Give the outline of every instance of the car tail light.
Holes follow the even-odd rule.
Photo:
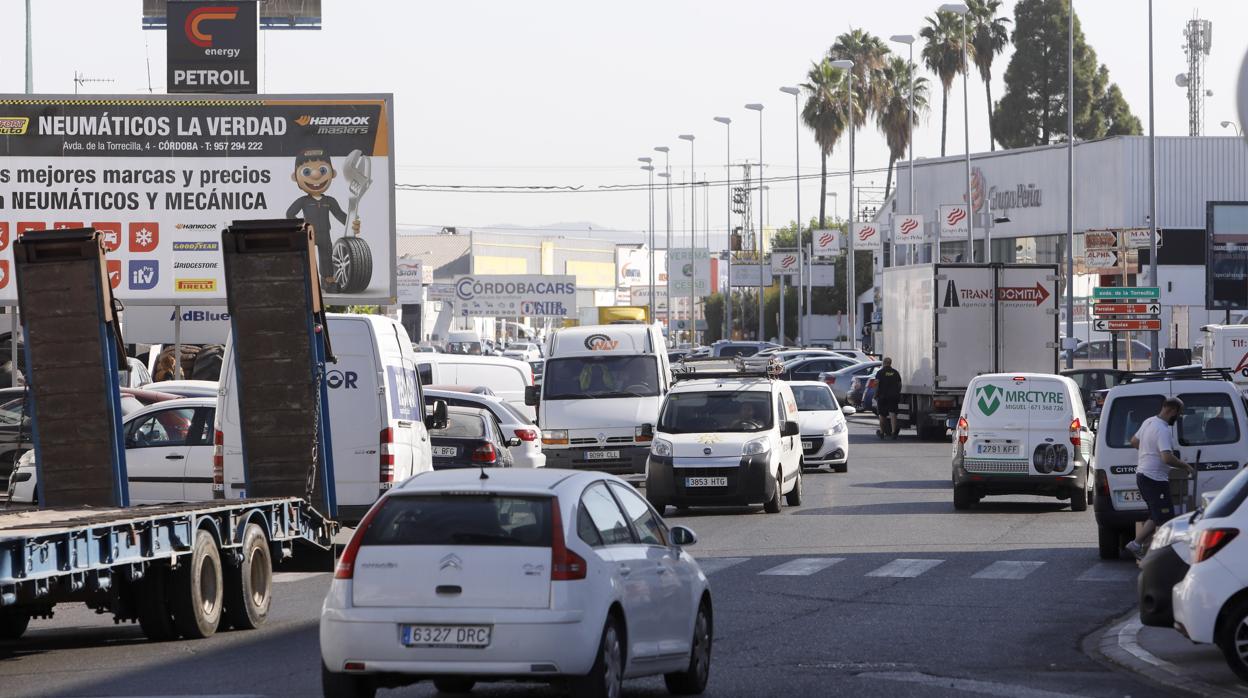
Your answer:
[[[388,427],[380,431],[379,442],[379,481],[381,490],[389,489],[393,485],[395,472],[394,437],[393,429]]]
[[[214,441],[212,461],[212,490],[214,494],[214,499],[220,499],[224,498],[224,463],[223,450],[224,438],[222,430],[215,430],[214,435]]]
[[[969,436],[969,424],[965,417],[960,417],[957,423],[957,437],[960,444],[965,444]]]
[[[1109,497],[1109,475],[1103,470],[1098,470],[1096,473],[1096,493],[1103,497]]]
[[[486,443],[473,450],[471,457],[471,461],[475,463],[481,463],[492,464],[496,462],[497,455],[494,447],[492,443]]]
[[[1069,428],[1069,433],[1070,443],[1077,448],[1081,446],[1081,432],[1082,426],[1080,421],[1077,417],[1071,420]]]
[[[1230,528],[1214,528],[1201,531],[1193,548],[1193,564],[1201,562],[1210,558],[1233,540],[1238,534],[1238,529]]]
[[[384,507],[388,499],[379,499],[368,511],[360,522],[348,543],[343,550],[335,569],[334,578],[338,579],[349,580],[353,578],[355,562],[362,539],[376,514]]]
[[[552,546],[551,581],[563,581],[584,580],[587,575],[587,565],[585,559],[567,548],[564,536],[559,502],[557,498],[551,498],[552,514]]]
[[[535,429],[525,428],[521,428],[514,431],[516,437],[520,438],[523,442],[529,442],[536,441],[538,437],[538,433]]]

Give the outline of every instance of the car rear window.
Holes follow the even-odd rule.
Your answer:
[[[429,495],[401,495],[389,497],[374,517],[362,540],[361,545],[472,545],[495,546],[550,547],[552,539],[551,512],[552,499],[548,497],[507,496],[490,494],[468,495],[433,494]]]
[[[1222,518],[1235,513],[1248,497],[1248,470],[1244,470],[1234,477],[1218,494],[1210,504],[1205,513],[1205,518]]]
[[[1164,396],[1157,394],[1116,398],[1111,404],[1109,417],[1104,426],[1107,446],[1115,448],[1131,448],[1130,440],[1135,435],[1143,421],[1159,412]]]
[[[1180,446],[1194,446],[1236,443],[1239,439],[1239,430],[1231,398],[1223,393],[1188,393],[1178,395],[1184,403],[1184,411],[1178,422],[1178,434]]]
[[[470,438],[483,438],[485,434],[485,423],[479,414],[472,414],[452,411],[448,415],[448,420],[446,426],[440,429],[433,429],[429,432],[431,437]]]

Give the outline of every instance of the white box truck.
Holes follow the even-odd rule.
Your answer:
[[[1029,264],[924,264],[885,269],[883,277],[884,310],[883,329],[888,340],[883,352],[902,375],[899,426],[913,426],[921,438],[939,438],[954,426],[967,385],[978,375],[1003,372],[1058,373],[1058,322],[1059,282],[1057,265]]]
[[[1234,382],[1241,385],[1248,385],[1248,325],[1207,325],[1200,328],[1204,336],[1203,350],[1199,359],[1203,367],[1227,369],[1230,373]]]

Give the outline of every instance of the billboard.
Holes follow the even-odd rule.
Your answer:
[[[1248,309],[1248,202],[1208,202],[1206,206],[1206,310],[1237,310]]]
[[[773,250],[770,256],[771,265],[770,265],[772,276],[794,276],[798,274],[800,262],[797,250]]]
[[[872,222],[856,222],[852,224],[853,246],[856,251],[883,250],[883,225]]]
[[[234,2],[205,2],[201,0],[172,0],[168,3],[167,60],[167,92],[172,93],[194,93],[198,92],[255,94],[257,90],[257,9],[255,0],[245,0]]]
[[[322,15],[321,0],[262,0],[259,9],[259,24],[261,29],[272,30],[299,29],[319,30],[322,26]],[[168,0],[142,0],[142,28],[146,30],[159,30],[166,29],[168,24]]]
[[[422,260],[404,258],[396,261],[396,272],[397,300],[402,304],[414,304],[423,302],[424,270]]]
[[[893,241],[898,245],[920,244],[925,242],[923,215],[898,215],[893,218]]]
[[[639,285],[650,285],[650,250],[643,248],[617,247],[617,287],[627,287]],[[666,250],[655,250],[654,255],[656,269],[654,283],[659,284],[666,284],[667,279],[666,260]]]
[[[671,293],[676,296],[689,295],[692,287],[692,294],[702,296],[711,295],[716,289],[712,277],[712,269],[709,251],[705,248],[672,248],[670,252],[670,265],[672,269],[670,284]]]
[[[813,253],[816,256],[835,256],[841,253],[840,244],[841,231],[834,229],[817,229],[812,231]]]
[[[942,240],[948,240],[952,238],[965,238],[969,233],[969,224],[966,205],[941,205],[939,209],[939,218],[940,233]]]
[[[768,287],[772,285],[774,281],[770,266],[747,263],[732,263],[732,287],[752,287],[756,288],[759,286]]]
[[[220,344],[225,342],[231,328],[228,310],[225,306],[182,306],[178,308],[162,306],[132,305],[122,312],[123,337],[127,342],[153,344],[172,344],[177,337],[185,344]],[[179,310],[181,315],[180,327],[175,323]]]
[[[648,306],[650,299],[649,286],[634,286],[629,289],[629,295],[628,304],[634,306]],[[667,312],[669,297],[667,288],[664,286],[655,286],[655,312]]]
[[[302,218],[315,228],[323,286],[329,304],[390,303],[395,295],[392,99],[389,95],[295,96],[15,96],[0,96],[0,267],[0,272],[11,266],[13,236],[51,229],[91,226],[104,233],[109,274],[115,296],[129,303],[163,305],[224,304],[225,291],[220,249],[222,228],[237,219]],[[5,273],[0,274],[0,305],[15,304],[17,292]]]
[[[814,264],[809,267],[809,273],[807,281],[811,286],[822,287],[831,287],[836,285],[835,265],[829,264]]]
[[[577,308],[576,297],[577,288],[575,275],[459,275],[453,282],[456,315],[465,316],[550,317],[575,317]]]

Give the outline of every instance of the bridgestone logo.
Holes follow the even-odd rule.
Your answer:
[[[214,262],[175,262],[173,266],[176,269],[213,269],[217,268],[217,264]]]

